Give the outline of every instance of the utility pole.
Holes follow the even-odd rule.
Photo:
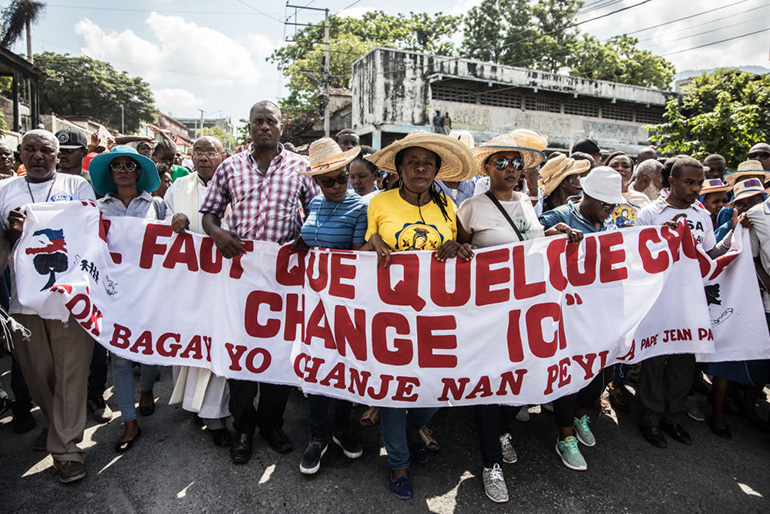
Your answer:
[[[285,25],[297,27],[308,27],[314,25],[307,23],[299,23],[296,21],[298,12],[304,10],[324,12],[324,43],[325,47],[322,77],[315,79],[321,87],[321,101],[323,106],[324,124],[324,135],[329,138],[330,132],[330,91],[329,91],[331,79],[330,68],[330,38],[329,9],[313,7],[293,5],[287,3],[286,8],[294,9],[294,13],[293,17],[295,21],[289,21],[293,16],[286,16]],[[311,78],[313,74],[307,73]]]
[[[121,112],[121,134],[125,135],[124,115],[124,104],[120,104]]]
[[[203,127],[204,119],[204,110],[199,108],[196,109],[200,111],[200,134],[196,134],[196,138],[202,136]]]

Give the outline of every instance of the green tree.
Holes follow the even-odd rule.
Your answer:
[[[582,39],[574,44],[566,61],[571,68],[570,74],[598,80],[604,80],[648,87],[656,87],[660,89],[667,89],[675,73],[675,66],[665,59],[646,50],[641,50],[636,47],[638,40],[627,35],[614,36],[605,42],[601,42],[593,36],[584,34]]]
[[[230,149],[232,145],[230,136],[226,131],[219,126],[215,126],[211,127],[205,127],[201,129],[196,130],[196,138],[204,136],[212,136],[218,139],[223,145],[225,149]]]
[[[679,103],[692,94],[689,89],[683,99],[674,99],[669,102],[664,117],[665,123],[647,127],[651,133],[650,139],[658,145],[663,151],[675,154],[685,153],[701,159],[712,153],[717,153],[725,157],[728,167],[734,169],[745,157],[753,144],[767,140],[767,133],[762,131],[761,125],[767,111],[762,111],[758,105],[735,101],[729,92],[723,91],[718,93],[712,110],[691,116],[685,116]]]
[[[155,115],[154,99],[148,83],[139,77],[131,77],[125,72],[118,72],[108,63],[92,59],[86,56],[78,57],[47,52],[35,56],[35,64],[48,74],[48,80],[40,86],[40,93],[41,112],[71,115],[87,115],[116,126],[121,125],[121,104],[124,108],[126,133],[138,131],[141,122],[152,122]]]
[[[2,21],[2,40],[0,40],[0,47],[9,48],[26,32],[27,38],[27,47],[28,55],[31,51],[31,25],[40,19],[45,9],[45,4],[32,0],[13,0],[2,12],[0,18]]]
[[[483,0],[481,4],[469,10],[463,19],[464,31],[464,40],[460,52],[463,57],[522,67],[528,67],[555,72],[564,66],[569,55],[569,49],[577,40],[577,30],[570,27],[582,2],[577,0],[542,0],[536,3],[526,0]]]

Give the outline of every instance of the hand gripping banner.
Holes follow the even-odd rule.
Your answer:
[[[704,360],[720,358],[718,331],[730,326],[729,359],[770,358],[770,344],[756,281],[751,278],[748,238],[738,231],[732,253],[712,261],[695,244],[685,223],[675,230],[664,227],[641,227],[587,236],[579,245],[568,244],[562,236],[479,250],[472,261],[437,261],[431,252],[393,253],[389,268],[377,267],[375,253],[315,249],[302,255],[271,242],[246,242],[247,254],[233,260],[223,259],[210,238],[190,233],[175,235],[169,225],[132,218],[101,219],[95,206],[87,202],[28,205],[24,234],[13,252],[20,301],[45,317],[66,320],[69,314],[109,351],[138,362],[206,367],[219,376],[301,386],[306,392],[344,398],[369,405],[422,407],[492,403],[521,405],[546,402],[581,389],[605,367],[617,362],[633,363],[661,354],[696,353]],[[734,313],[715,325],[703,281],[720,282],[720,302]],[[732,288],[730,276],[739,274],[747,282]]]

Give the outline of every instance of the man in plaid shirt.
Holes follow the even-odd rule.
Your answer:
[[[321,193],[310,176],[297,174],[298,170],[310,170],[307,158],[288,151],[279,143],[282,134],[281,111],[275,104],[263,100],[251,108],[248,129],[253,141],[248,151],[239,153],[222,162],[211,181],[206,198],[200,209],[203,229],[214,241],[218,249],[225,258],[232,258],[245,252],[242,240],[264,240],[282,242],[292,239],[299,233],[302,226],[302,209],[306,212],[311,199]],[[251,456],[253,434],[258,424],[262,436],[274,450],[283,453],[292,451],[292,444],[282,430],[284,412],[290,391],[290,387],[230,379],[230,410],[233,416],[236,437],[230,453],[234,464],[245,464]],[[232,208],[226,219],[229,231],[220,226],[228,203]],[[254,409],[254,400],[260,387],[261,391],[258,409]]]

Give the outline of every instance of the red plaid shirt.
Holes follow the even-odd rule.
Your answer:
[[[278,241],[293,237],[301,231],[303,207],[306,213],[310,200],[321,192],[311,176],[297,174],[298,170],[309,170],[308,158],[285,150],[279,144],[279,153],[272,161],[266,173],[260,171],[251,153],[252,147],[229,158],[220,165],[210,183],[207,195],[200,209],[200,213],[211,213],[221,219],[225,214],[227,204],[232,205],[226,221],[229,229],[242,239]]]

